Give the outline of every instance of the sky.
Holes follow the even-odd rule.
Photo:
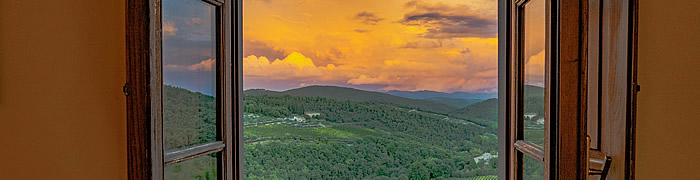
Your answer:
[[[283,90],[312,85],[335,85],[376,91],[403,90],[411,91],[426,90],[445,92],[463,91],[468,92],[497,92],[497,0],[433,0],[429,1],[397,0],[243,0],[244,73],[244,89],[258,88],[274,90]]]
[[[243,75],[244,89],[264,89],[280,91],[312,85],[334,85],[374,91],[402,90],[409,91],[427,90],[443,92],[473,92],[492,93],[497,91],[498,77],[497,0],[489,0],[243,0]],[[163,2],[163,43],[164,83],[208,94],[212,94],[215,66],[211,28],[212,12],[209,5],[205,5],[194,0],[169,0]],[[526,83],[536,85],[543,84],[544,42],[527,43]],[[529,33],[527,39],[541,39],[543,34]]]

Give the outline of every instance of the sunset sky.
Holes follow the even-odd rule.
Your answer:
[[[244,89],[260,88],[274,90],[284,90],[311,85],[336,85],[376,91],[397,90],[429,90],[445,92],[463,91],[472,92],[497,92],[497,0],[433,0],[429,1],[395,0],[244,0],[243,14],[244,38]]]
[[[244,54],[243,64],[244,89],[286,90],[312,85],[335,85],[375,91],[402,90],[412,91],[427,90],[446,92],[460,91],[493,93],[497,91],[497,28],[497,0],[261,0],[244,0],[243,14]],[[164,80],[166,84],[212,95],[215,77],[213,72],[215,61],[212,26],[214,14],[213,6],[192,0],[169,0],[163,2],[163,46]],[[544,26],[542,4],[536,2],[528,4],[534,10],[526,12],[526,75],[526,84],[543,85],[544,75]]]

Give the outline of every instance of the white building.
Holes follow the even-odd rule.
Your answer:
[[[544,124],[545,121],[544,118],[541,118],[536,121],[538,125],[539,124],[541,125]]]
[[[490,159],[498,157],[497,155],[493,155],[487,152],[488,153],[485,153],[480,156],[473,158],[475,162],[476,163],[477,163],[481,160],[483,160],[487,162],[487,164]]]
[[[525,118],[529,118],[530,119],[538,115],[536,114],[538,113],[525,113],[524,116]]]
[[[310,117],[313,117],[320,116],[320,113],[316,112],[305,112],[306,115]]]
[[[305,118],[301,116],[296,116],[296,115],[290,118],[290,120],[293,120],[299,122],[305,122],[306,120]]]

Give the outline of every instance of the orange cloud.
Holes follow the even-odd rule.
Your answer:
[[[168,64],[164,66],[170,70],[177,71],[189,71],[198,72],[200,71],[211,72],[216,64],[216,60],[214,59],[208,59],[200,62],[196,64],[188,65],[187,65]]]
[[[290,53],[285,59],[277,59],[271,62],[267,57],[261,56],[258,57],[253,55],[244,58],[243,60],[244,76],[253,77],[265,77],[265,78],[281,80],[294,79],[306,80],[311,79],[320,79],[327,78],[323,76],[329,72],[336,69],[335,65],[329,64],[325,67],[315,65],[311,59],[306,57],[300,53]]]
[[[174,22],[170,21],[166,21],[162,23],[163,38],[167,38],[175,36],[178,29],[174,26]]]

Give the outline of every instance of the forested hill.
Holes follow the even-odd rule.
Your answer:
[[[480,156],[487,152],[493,154],[497,151],[496,129],[492,127],[484,127],[466,120],[450,118],[439,114],[417,111],[382,102],[361,102],[309,96],[278,96],[263,95],[259,96],[245,96],[244,101],[244,120],[247,124],[244,128],[246,168],[245,177],[249,179],[386,179],[394,178],[403,179],[463,179],[470,177],[495,175],[497,163],[493,159],[490,164],[483,161],[476,162],[473,158]],[[300,122],[286,119],[306,112],[316,112],[321,114],[313,117],[306,116],[306,120]]]
[[[457,98],[437,97],[433,97],[435,98],[430,98],[424,99],[431,101],[448,105],[458,108],[466,107],[467,106],[483,101],[482,99],[461,99]]]
[[[416,104],[424,100],[398,101],[392,95],[335,87],[312,87],[296,91],[282,92],[259,90],[248,90],[244,99],[244,139],[245,179],[387,179],[391,178],[406,179],[462,179],[479,176],[490,177],[496,174],[495,158],[488,163],[484,160],[478,162],[473,159],[487,153],[496,154],[497,148],[496,126],[485,126],[470,119],[451,118],[449,114],[441,114],[415,110],[399,103],[378,102],[384,101]],[[216,111],[214,97],[167,85],[163,87],[165,149],[172,149],[215,141]],[[166,174],[176,174],[187,179],[196,179],[216,174],[216,164],[215,158],[198,158],[166,167]],[[357,98],[363,101],[340,100],[322,96],[340,96],[346,99]],[[318,112],[315,116],[304,115],[308,112]],[[302,115],[306,120],[290,119]],[[431,101],[422,105],[431,105]]]
[[[495,98],[499,95],[496,93],[482,93],[460,92],[454,92],[450,93],[431,91],[424,90],[422,91],[404,91],[392,90],[387,92],[389,94],[398,96],[403,97],[417,99],[424,99],[440,97],[446,98],[469,99],[479,99],[483,100],[491,98]]]
[[[487,100],[464,107],[451,112],[450,114],[462,118],[471,119],[475,118],[485,120],[496,122],[498,118],[498,99],[493,98]],[[535,112],[543,114],[544,100],[544,88],[536,86],[526,85],[524,89],[526,104],[526,112]]]
[[[309,86],[290,90],[282,92],[263,90],[257,89],[247,90],[243,93],[248,96],[271,95],[280,95],[303,96],[322,97],[340,100],[345,100],[365,102],[382,102],[395,104],[408,107],[416,108],[421,110],[430,111],[441,113],[447,113],[456,109],[456,108],[448,105],[427,100],[413,99],[406,98],[383,93],[360,90],[351,88],[331,86]]]
[[[542,87],[529,85],[525,85],[524,90],[525,93],[525,97],[544,97],[544,88]]]
[[[476,118],[496,122],[498,118],[498,99],[492,98],[494,99],[489,99],[478,103],[467,106],[454,111],[450,114],[463,118]]]

